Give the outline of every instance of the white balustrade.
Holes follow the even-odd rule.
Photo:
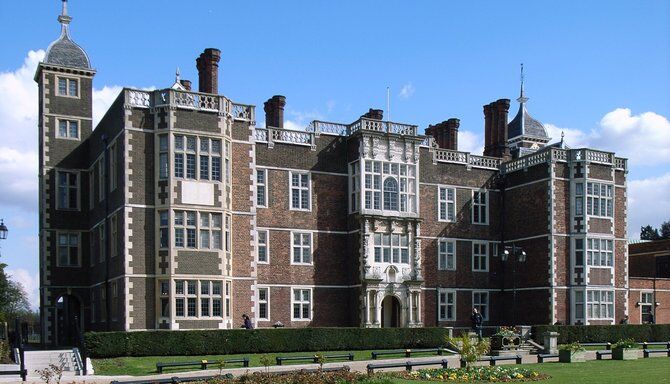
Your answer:
[[[497,158],[490,157],[484,156],[471,155],[469,158],[470,165],[474,167],[483,168],[494,169],[498,169],[501,163],[501,159]]]
[[[234,103],[232,103],[232,113],[233,118],[239,120],[254,121],[255,115],[254,106]]]
[[[256,128],[255,131],[255,138],[256,142],[267,142],[268,138],[268,130],[266,129],[260,128]]]
[[[131,106],[143,108],[147,108],[151,107],[151,95],[149,92],[136,90],[126,90],[126,104]]]

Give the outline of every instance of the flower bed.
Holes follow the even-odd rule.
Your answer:
[[[470,382],[482,381],[493,382],[537,381],[549,378],[549,376],[531,369],[518,367],[498,366],[477,366],[479,367],[436,369],[429,369],[403,373],[398,375],[406,379],[436,381],[441,382],[451,381]]]
[[[223,377],[197,382],[195,384],[343,384],[347,383],[362,384],[393,384],[392,378],[384,377],[369,377],[361,373],[345,371],[329,372],[314,372],[308,373],[296,371],[294,373],[279,375],[260,373],[245,375],[235,378],[227,378]]]

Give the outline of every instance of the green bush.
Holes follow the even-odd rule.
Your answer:
[[[604,343],[608,342],[613,343],[623,339],[632,339],[637,342],[659,342],[670,341],[670,324],[651,324],[637,325],[626,324],[622,325],[541,325],[533,326],[532,332],[536,340],[542,340],[543,334],[548,331],[559,332],[558,344],[567,344],[575,342],[586,343]]]
[[[441,347],[449,330],[442,328],[383,328],[379,329],[361,328],[284,328],[282,329],[263,329],[245,330],[241,329],[219,330],[163,331],[115,332],[88,332],[85,336],[87,350],[91,357],[147,356],[265,353],[314,351],[414,348],[428,348]]]

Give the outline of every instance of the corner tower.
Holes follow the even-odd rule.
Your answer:
[[[87,232],[86,220],[82,215],[82,203],[84,199],[84,185],[86,153],[83,144],[92,132],[92,82],[95,72],[85,51],[71,39],[69,28],[72,18],[68,15],[67,0],[62,0],[62,13],[57,17],[61,27],[61,34],[48,48],[44,61],[39,63],[34,79],[38,83],[39,175],[39,204],[40,258],[40,299],[44,344],[67,344],[73,336],[72,326],[76,317],[81,321],[84,304],[85,284],[82,268],[82,242]],[[67,291],[57,292],[56,286],[82,286],[80,293],[70,287]],[[61,280],[64,274],[71,277],[66,285]]]
[[[516,99],[519,103],[519,109],[516,115],[508,125],[507,130],[507,135],[508,139],[507,143],[514,158],[518,158],[527,154],[532,153],[545,146],[550,140],[546,130],[542,123],[531,117],[526,108],[526,104],[529,98],[525,96],[524,89],[524,81],[523,64],[521,64],[521,81],[520,96]]]

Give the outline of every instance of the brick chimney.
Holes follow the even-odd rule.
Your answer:
[[[458,129],[460,125],[460,120],[456,118],[451,118],[446,121],[433,125],[431,125],[425,130],[426,134],[432,136],[435,140],[440,148],[454,150],[458,150]]]
[[[484,106],[485,124],[485,146],[484,155],[488,156],[504,158],[510,158],[510,152],[507,143],[507,131],[508,115],[510,104],[510,99],[500,99]]]
[[[192,82],[189,80],[180,80],[179,82],[187,91],[191,91],[192,89]]]
[[[285,96],[279,95],[274,95],[264,103],[264,109],[266,116],[266,127],[284,128],[284,108],[286,104],[286,100]]]
[[[215,48],[206,48],[196,60],[196,65],[198,70],[199,80],[199,92],[218,94],[218,64],[220,60],[221,51]]]
[[[374,109],[370,108],[368,112],[361,116],[361,117],[366,118],[377,120],[383,120],[383,110],[379,109]]]

